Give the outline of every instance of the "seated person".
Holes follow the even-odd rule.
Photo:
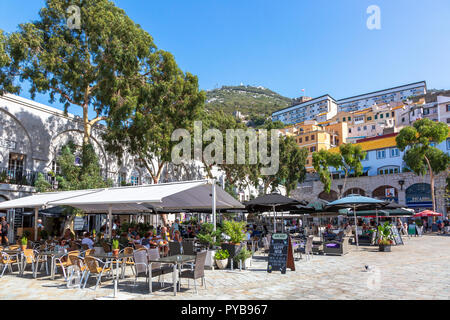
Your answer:
[[[91,239],[90,238],[90,233],[88,232],[87,231],[84,235],[84,237],[81,243],[83,246],[83,244],[87,245],[89,249],[92,249],[94,244],[93,240]]]
[[[142,244],[142,240],[139,234],[137,234],[133,240],[132,239],[133,244],[137,244],[141,245]]]
[[[58,252],[67,252],[67,251],[69,248],[69,246],[66,240],[62,239],[63,240],[60,240],[58,244],[55,246],[55,250]]]
[[[128,234],[125,232],[123,232],[120,237],[119,240],[120,246],[121,244],[124,248],[125,247],[129,246],[130,242],[129,237],[128,239]]]
[[[128,237],[132,239],[134,239],[136,237],[137,233],[134,228],[131,228],[131,226],[128,230]]]
[[[143,239],[141,244],[147,248],[156,247],[157,245],[158,244],[154,241],[153,240],[153,232],[154,231],[150,230],[145,235],[144,239]]]

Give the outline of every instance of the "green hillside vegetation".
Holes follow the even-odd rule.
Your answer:
[[[418,102],[421,98],[425,98],[425,101],[426,103],[435,102],[437,101],[437,96],[445,96],[450,97],[450,90],[438,89],[428,89],[426,94],[425,95],[421,95],[414,97],[413,97],[412,101],[414,102]]]
[[[263,121],[270,116],[272,112],[286,107],[291,104],[291,99],[280,95],[277,93],[266,88],[249,86],[222,86],[221,88],[208,91],[207,92],[206,108],[211,111],[220,110],[227,114],[231,114],[235,111],[240,111],[242,115],[245,115],[247,120],[251,121],[255,126],[265,122]]]

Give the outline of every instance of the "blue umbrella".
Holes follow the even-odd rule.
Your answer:
[[[375,209],[386,206],[388,203],[384,201],[372,198],[353,194],[348,196],[334,201],[328,204],[326,208],[328,209],[347,208],[353,208],[354,217],[355,225],[355,234],[357,247],[359,247],[358,239],[358,235],[356,213],[356,208],[360,207],[364,207],[366,209],[372,207]]]

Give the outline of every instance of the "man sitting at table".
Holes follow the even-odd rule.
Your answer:
[[[87,231],[84,235],[84,237],[81,243],[83,246],[83,244],[87,245],[89,249],[92,249],[94,244],[93,240],[91,239],[90,238],[90,233],[88,232]]]
[[[154,241],[153,240],[153,231],[151,230],[145,234],[145,238],[143,239],[142,240],[142,245],[146,247],[147,248],[156,247],[157,245],[158,244]]]

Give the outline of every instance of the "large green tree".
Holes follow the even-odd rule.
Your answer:
[[[172,133],[177,129],[184,129],[188,130],[194,126],[192,122],[200,118],[200,113],[203,108],[205,99],[205,92],[199,90],[197,77],[188,72],[183,72],[177,65],[172,54],[160,50],[157,54],[156,64],[148,66],[149,72],[144,82],[137,85],[132,89],[133,104],[126,104],[111,110],[107,123],[109,131],[104,136],[107,150],[116,154],[120,157],[126,152],[134,156],[139,162],[142,167],[146,168],[154,183],[159,183],[164,166],[171,161],[172,149],[177,143],[171,140]]]
[[[330,192],[331,184],[331,174],[329,170],[330,167],[344,171],[344,177],[343,190],[345,190],[347,179],[351,174],[356,177],[362,175],[363,169],[361,162],[366,156],[366,152],[362,150],[361,146],[348,143],[339,146],[339,153],[334,153],[326,150],[322,150],[313,154],[313,166],[318,174],[321,181],[324,185],[324,191],[328,193]],[[343,196],[340,193],[339,197]]]
[[[403,158],[406,164],[412,171],[418,175],[423,175],[428,172],[430,176],[430,181],[433,211],[436,211],[435,188],[435,175],[449,169],[450,161],[450,156],[446,153],[435,147],[434,145],[441,143],[449,136],[449,129],[447,124],[433,121],[425,118],[414,122],[412,126],[406,127],[402,129],[396,138],[397,147],[402,151],[406,151]]]
[[[129,97],[130,89],[137,83],[141,83],[149,71],[148,66],[153,64],[156,48],[150,35],[131,20],[122,9],[116,7],[112,1],[104,0],[47,0],[44,8],[39,11],[39,20],[19,25],[18,31],[9,35],[7,40],[0,34],[1,45],[6,45],[5,54],[0,53],[1,86],[6,92],[19,93],[21,85],[13,86],[11,78],[29,83],[32,98],[38,93],[49,95],[51,103],[57,100],[64,105],[66,112],[69,107],[77,107],[81,108],[84,134],[83,141],[85,145],[89,143],[93,125],[105,119],[110,109],[134,103]],[[79,6],[80,12],[79,27],[72,27],[68,20],[72,13],[67,11],[71,5]],[[89,113],[96,115],[90,117]]]

